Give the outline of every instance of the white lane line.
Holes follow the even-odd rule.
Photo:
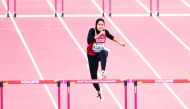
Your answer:
[[[151,15],[145,14],[112,14],[111,17],[147,17]]]
[[[64,17],[72,17],[70,18],[75,17],[79,18],[82,17],[101,17],[103,15],[101,14],[65,14]]]
[[[99,14],[65,14],[64,17],[74,18],[87,17],[100,17],[103,15]],[[17,18],[52,18],[56,16],[53,14],[47,15],[49,14],[45,15],[17,15]]]
[[[16,23],[16,22],[13,16],[11,15],[13,14],[10,14],[10,18],[17,32],[22,43],[25,48],[30,59],[31,60],[34,67],[38,75],[41,80],[44,80],[44,78],[35,60],[26,42],[17,24]],[[44,87],[46,91],[52,102],[55,109],[58,109],[56,102],[53,97],[53,95],[52,95],[50,90],[46,84],[45,83]],[[3,4],[5,7],[6,9],[7,7],[6,6],[6,2],[3,0],[2,0]]]
[[[181,0],[182,3],[186,5],[186,6],[190,8],[190,4],[185,0]]]
[[[20,18],[52,18],[56,16],[52,14],[47,15],[49,14],[45,15],[18,15],[15,17]]]
[[[0,15],[0,18],[6,18],[6,15]]]
[[[182,13],[184,14],[181,13],[179,14],[161,14],[158,16],[165,17],[190,17],[190,14],[188,13]]]

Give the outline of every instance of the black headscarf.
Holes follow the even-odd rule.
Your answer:
[[[98,32],[97,25],[99,22],[99,21],[103,21],[104,23],[105,25],[105,23],[104,19],[100,18],[99,17],[96,21],[95,27],[97,35],[98,34],[101,32],[99,30]]]

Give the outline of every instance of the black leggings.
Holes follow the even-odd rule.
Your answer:
[[[92,80],[93,79],[97,79],[98,64],[99,60],[101,63],[101,70],[105,70],[106,66],[107,59],[108,53],[109,52],[105,50],[101,50],[97,55],[93,56],[88,55],[88,59],[90,72]],[[96,90],[99,91],[100,91],[100,89],[99,84],[95,83],[93,84]]]

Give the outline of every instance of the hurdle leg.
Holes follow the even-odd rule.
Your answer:
[[[152,0],[150,0],[150,16],[152,16]]]
[[[124,89],[125,95],[124,100],[125,98],[125,104],[124,102],[125,105],[125,109],[126,109],[128,108],[127,101],[128,103],[127,98],[127,81],[128,80],[124,81]]]
[[[55,11],[55,17],[57,17],[57,0],[53,1],[56,3],[54,3]]]
[[[10,17],[9,13],[10,9],[10,5],[9,0],[7,0],[7,17]]]
[[[61,94],[61,87],[60,89],[61,85],[61,82],[59,81],[57,81],[58,93],[58,109],[61,109],[61,96],[60,98]]]
[[[64,17],[64,0],[62,0],[62,17]]]
[[[0,101],[1,105],[1,109],[3,109],[3,82],[1,80],[0,85],[0,95],[1,103]]]
[[[16,8],[17,8],[16,4],[16,0],[14,0],[14,17],[16,17]]]
[[[137,81],[134,81],[134,105],[135,109],[137,109]]]
[[[104,18],[105,6],[105,0],[102,0],[102,15]]]
[[[67,109],[70,109],[70,81],[67,81]]]
[[[112,0],[109,0],[109,16],[111,16],[112,12]]]
[[[157,0],[157,16],[159,16],[159,14],[160,8],[159,10],[160,6],[160,3],[159,2],[161,1]]]

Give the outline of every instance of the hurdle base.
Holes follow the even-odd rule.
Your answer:
[[[15,12],[14,15],[15,18],[17,16]]]
[[[157,14],[158,17],[160,15],[158,11]]]
[[[57,17],[57,13],[55,13],[55,17]]]
[[[152,16],[152,12],[150,12],[150,16]]]
[[[113,15],[111,14],[113,13],[109,13],[109,16]]]
[[[7,16],[8,19],[10,16],[8,11]]]

